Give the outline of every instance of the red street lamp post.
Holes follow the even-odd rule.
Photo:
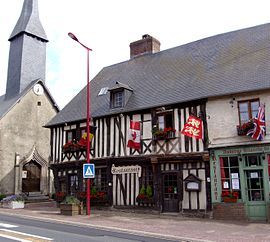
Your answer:
[[[89,52],[93,50],[81,43],[75,35],[70,32],[69,31],[68,36],[77,42],[87,50],[87,111],[86,116],[87,124],[87,131],[86,129],[87,135],[87,145],[86,162],[89,163],[90,163],[90,91],[89,64]],[[90,187],[91,183],[89,177],[87,180],[87,195],[86,199],[87,215],[91,216],[90,215]]]

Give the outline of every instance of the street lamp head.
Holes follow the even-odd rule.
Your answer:
[[[69,37],[78,42],[79,42],[78,38],[72,33],[70,31],[68,34]]]
[[[68,36],[77,42],[82,46],[88,51],[92,51],[92,49],[91,49],[85,45],[81,43],[78,39],[73,33],[69,32],[68,35]]]

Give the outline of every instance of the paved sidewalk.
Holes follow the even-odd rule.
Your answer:
[[[70,216],[65,216],[60,214],[60,210],[56,206],[55,202],[50,202],[46,203],[38,203],[26,204],[26,208],[11,210],[13,209],[0,208],[0,214],[6,214],[41,220],[72,224],[80,226],[87,226],[105,229],[106,230],[118,230],[128,232],[128,233],[152,235],[156,237],[170,238],[181,241],[181,240],[194,241],[252,241],[270,241],[270,224],[264,223],[231,222],[227,222],[205,219],[186,218],[179,215],[171,215],[147,214],[120,211],[115,209],[107,210],[100,210],[92,208],[90,217],[86,215]]]

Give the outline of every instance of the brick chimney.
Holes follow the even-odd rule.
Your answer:
[[[147,34],[146,34],[142,36],[142,39],[134,42],[130,43],[130,58],[131,58],[145,54],[150,53],[155,53],[160,51],[160,43],[158,40]]]

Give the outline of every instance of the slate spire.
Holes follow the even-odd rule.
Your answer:
[[[47,38],[46,34],[43,28],[39,18],[38,5],[38,0],[24,0],[24,2],[21,14],[14,29],[13,30],[9,39],[9,41],[10,41],[18,35],[25,33],[38,37],[44,41],[48,41]]]
[[[39,19],[38,4],[38,0],[24,0],[21,14],[13,30],[9,39],[10,45],[8,69],[8,73],[6,89],[5,99],[9,99],[19,94],[34,80],[41,79],[45,82],[46,62],[46,42],[48,42],[46,34]]]

